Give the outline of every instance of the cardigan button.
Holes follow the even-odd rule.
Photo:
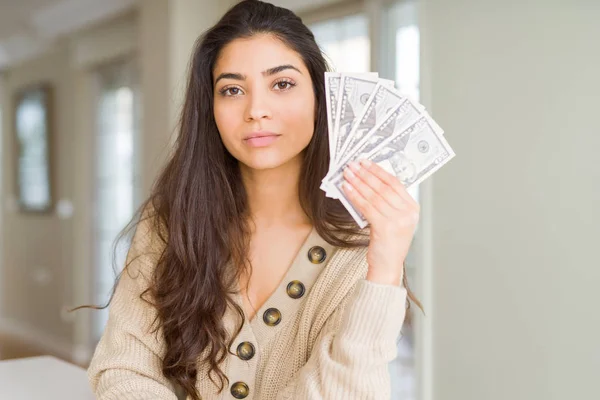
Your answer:
[[[287,294],[293,299],[298,299],[302,297],[305,293],[305,287],[303,283],[299,281],[295,280],[290,282],[287,286]]]
[[[255,354],[255,348],[253,344],[249,342],[243,342],[238,345],[237,350],[237,354],[239,358],[245,361],[247,361],[253,358]]]
[[[231,393],[234,398],[238,399],[242,399],[246,398],[249,394],[249,388],[247,384],[243,382],[237,382],[232,385],[231,389]]]
[[[325,249],[319,246],[314,246],[309,249],[308,254],[308,259],[314,264],[319,264],[325,261],[326,257],[327,257]]]
[[[267,326],[274,326],[278,325],[281,321],[282,318],[281,313],[278,309],[274,308],[268,308],[263,315],[263,320]]]

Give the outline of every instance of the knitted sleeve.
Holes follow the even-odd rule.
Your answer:
[[[151,241],[152,234],[148,221],[141,221],[137,228],[127,258],[128,262],[132,260],[127,270],[122,273],[109,309],[109,318],[103,335],[97,346],[87,372],[89,381],[93,391],[99,400],[177,400],[174,387],[162,374],[161,361],[164,354],[164,345],[160,339],[160,331],[152,334],[151,325],[156,315],[155,308],[140,298],[140,294],[146,289],[157,259],[156,251],[152,250]]]
[[[405,304],[407,293],[405,287],[376,284],[366,280],[360,280],[351,294],[345,306],[336,311],[321,331],[309,360],[299,371],[292,382],[285,387],[277,396],[277,400],[380,400],[391,399],[391,386],[388,365],[397,355],[397,340],[406,315]]]

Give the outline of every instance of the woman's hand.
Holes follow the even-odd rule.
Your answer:
[[[370,243],[367,257],[368,267],[367,280],[377,283],[398,285],[402,282],[404,269],[403,265],[410,247],[419,218],[420,207],[397,178],[369,160],[361,160],[360,163],[351,162],[344,172],[345,181],[343,186],[345,195],[370,224]]]

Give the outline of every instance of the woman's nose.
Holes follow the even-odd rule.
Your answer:
[[[258,120],[271,117],[271,109],[269,104],[268,93],[255,91],[252,95],[248,96],[249,99],[247,107],[246,119],[251,120]]]

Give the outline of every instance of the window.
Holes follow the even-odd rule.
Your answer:
[[[128,243],[121,242],[116,250],[115,265],[118,271],[113,270],[113,244],[118,234],[130,220],[139,202],[139,180],[136,163],[137,131],[137,111],[138,99],[135,82],[134,69],[130,63],[120,63],[97,70],[97,88],[94,180],[95,178],[94,209],[94,257],[95,261],[94,286],[94,300],[96,304],[106,304],[115,281],[115,274],[124,266]],[[94,329],[94,340],[99,340],[108,318],[107,309],[95,314]]]
[[[342,72],[370,72],[370,42],[369,38],[367,17],[363,14],[358,14],[334,19],[316,23],[309,26],[315,36],[317,42],[328,58],[332,70]]]
[[[397,86],[401,92],[419,102],[419,83],[420,77],[419,70],[420,66],[419,57],[420,42],[419,37],[419,30],[417,24],[416,6],[414,2],[400,2],[391,7],[388,18],[389,18],[395,39],[395,78]]]
[[[19,92],[14,116],[15,120],[16,139],[18,143],[17,168],[18,196],[21,212],[52,212],[50,152],[51,148],[49,126],[49,104],[51,96],[51,89],[44,85],[24,89]]]
[[[420,50],[419,33],[416,1],[401,1],[393,2],[383,13],[384,36],[382,43],[389,43],[393,51],[385,53],[387,57],[385,69],[393,73],[393,78],[399,91],[414,100],[419,102],[420,62]],[[392,399],[415,400],[418,396],[416,387],[418,379],[415,362],[415,340],[419,340],[415,335],[412,315],[402,329],[403,336],[398,345],[398,356],[390,366],[390,371],[392,382]],[[416,267],[415,253],[412,249],[407,256],[406,265],[406,275],[413,288],[415,287],[416,275]],[[408,190],[414,198],[419,202],[419,187],[412,187]],[[410,311],[411,315],[420,312],[417,307],[413,306]]]

